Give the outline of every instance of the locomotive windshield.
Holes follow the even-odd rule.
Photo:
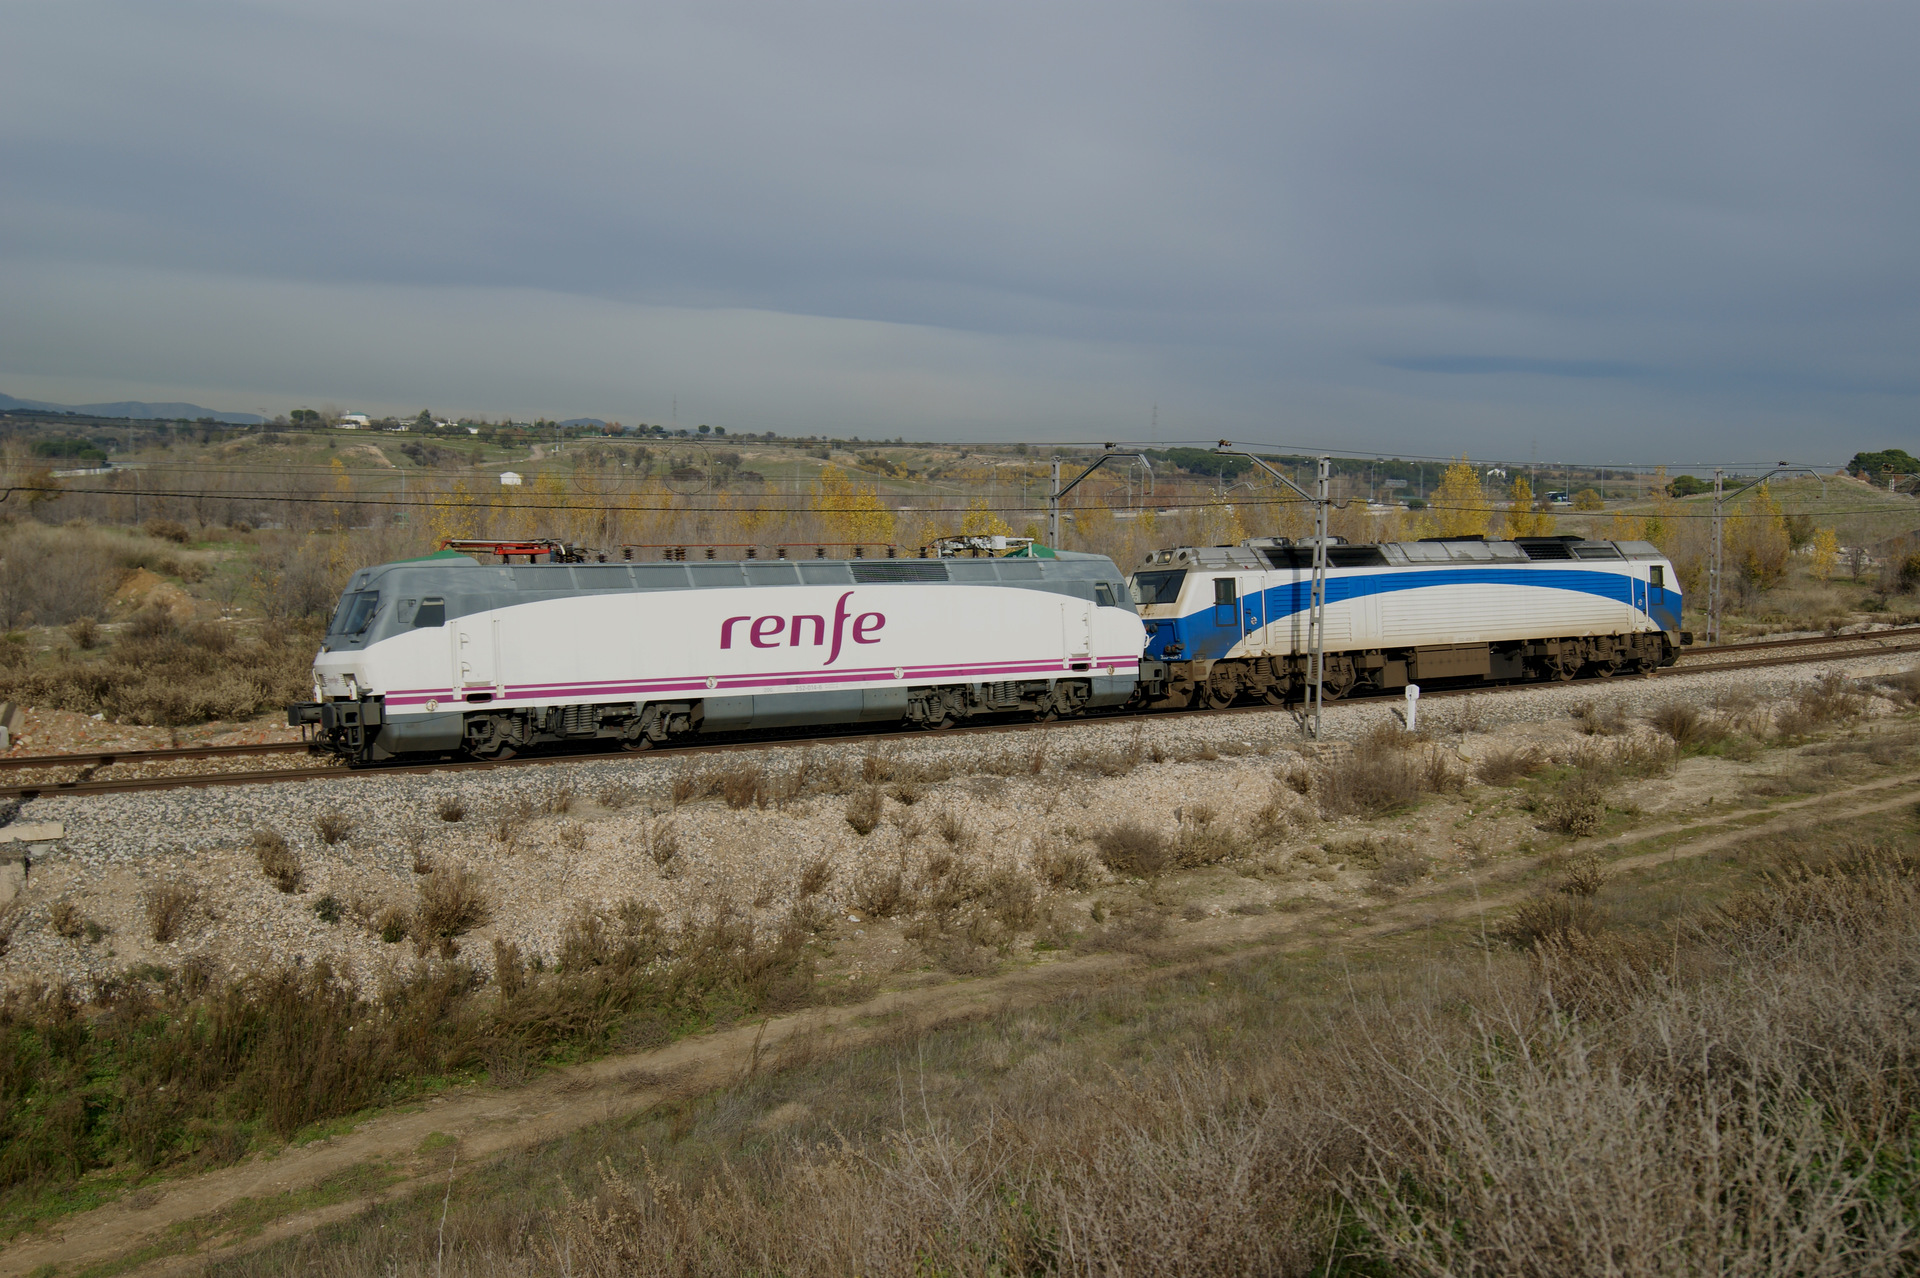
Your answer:
[[[1171,604],[1177,601],[1186,570],[1176,570],[1136,573],[1130,580],[1133,599],[1137,605]]]
[[[329,628],[330,636],[351,637],[365,633],[378,609],[379,595],[377,591],[361,592],[351,592],[344,596]]]

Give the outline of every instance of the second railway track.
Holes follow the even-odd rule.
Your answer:
[[[42,797],[99,795],[180,788],[267,784],[526,767],[637,758],[664,758],[747,751],[815,743],[855,744],[926,735],[921,729],[901,728],[876,732],[827,732],[803,736],[712,742],[660,748],[637,755],[613,750],[582,751],[498,760],[453,759],[352,769],[336,764],[204,771],[103,778],[96,774],[107,768],[179,765],[249,757],[307,755],[303,742],[85,752],[0,759],[0,775],[72,769],[71,777],[0,783],[0,797],[23,800]],[[1660,679],[1920,651],[1920,626],[1860,634],[1763,641],[1686,651],[1679,664],[1658,673]],[[1277,707],[1254,705],[1223,709],[1141,712],[1044,723],[998,723],[948,729],[941,736],[987,735],[1112,722],[1116,719],[1164,720],[1274,712]],[[1426,699],[1489,695],[1568,685],[1533,682],[1430,691]],[[1612,679],[1586,678],[1574,683],[1612,684],[1633,676],[1617,676]],[[1781,655],[1744,658],[1739,654],[1770,651]]]

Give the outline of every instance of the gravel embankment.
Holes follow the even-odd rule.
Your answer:
[[[844,917],[861,876],[904,865],[911,875],[941,846],[934,818],[950,810],[967,824],[962,851],[984,862],[1029,866],[1043,848],[1070,846],[1123,818],[1172,827],[1175,809],[1203,804],[1243,828],[1275,792],[1273,755],[1303,746],[1301,727],[1289,710],[1219,716],[1056,725],[1044,731],[964,736],[914,735],[889,740],[877,753],[900,769],[948,768],[953,779],[928,783],[911,806],[888,797],[881,826],[863,838],[848,826],[844,793],[815,793],[783,805],[734,809],[713,798],[675,807],[674,779],[690,771],[759,766],[777,780],[804,765],[848,788],[860,785],[870,747],[857,743],[792,746],[684,760],[636,756],[512,769],[32,800],[15,819],[65,823],[65,847],[33,868],[0,969],[0,990],[42,980],[86,987],[147,962],[174,968],[194,955],[235,973],[324,960],[366,982],[421,962],[411,943],[384,944],[371,926],[385,908],[409,909],[418,897],[417,867],[465,865],[478,874],[493,905],[493,921],[460,941],[463,956],[486,968],[495,937],[550,957],[575,910],[635,899],[674,919],[698,919],[728,905],[771,923],[793,904],[800,869],[823,857],[834,869],[824,896]],[[1671,701],[1782,700],[1831,671],[1861,678],[1912,669],[1912,654],[1743,671],[1705,672],[1426,699],[1420,724],[1477,754],[1496,734],[1559,734],[1582,703],[1639,717]],[[150,892],[172,882],[193,886],[201,897],[178,941],[152,943],[145,908]],[[283,894],[265,880],[249,842],[263,827],[284,835],[303,863],[301,890]],[[1400,700],[1329,704],[1326,737],[1346,741],[1399,714]],[[55,934],[49,907],[65,899],[107,931],[95,942]],[[1137,750],[1165,761],[1108,777],[1088,760]],[[324,843],[315,821],[336,812],[351,824],[343,841]],[[650,852],[670,831],[680,851],[663,869]],[[314,907],[331,896],[346,913],[337,923],[324,923]],[[462,820],[442,820],[439,805],[455,797],[466,809]],[[502,817],[532,808],[505,832]],[[547,812],[569,790],[568,811]]]

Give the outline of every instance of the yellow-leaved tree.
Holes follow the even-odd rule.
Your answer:
[[[1831,528],[1820,528],[1816,532],[1811,545],[1811,572],[1816,579],[1824,581],[1830,579],[1838,559],[1839,545],[1836,531]]]
[[[1551,536],[1555,527],[1554,517],[1549,513],[1535,509],[1537,504],[1529,479],[1523,475],[1512,481],[1511,500],[1505,512],[1504,536],[1508,538]]]
[[[1012,535],[1011,527],[988,504],[983,497],[970,503],[961,524],[960,535],[971,536]]]
[[[1762,483],[1752,494],[1737,513],[1728,518],[1728,556],[1745,580],[1763,590],[1776,586],[1785,575],[1791,548],[1791,540],[1785,519],[1767,484]]]
[[[1575,510],[1586,512],[1597,512],[1604,509],[1604,501],[1595,489],[1585,488],[1576,494],[1572,503]]]
[[[895,514],[879,497],[875,486],[857,484],[837,467],[830,464],[823,467],[814,490],[813,508],[838,541],[858,545],[889,545],[895,542]]]
[[[1476,470],[1464,456],[1448,466],[1431,499],[1431,524],[1437,537],[1468,537],[1487,534],[1491,522],[1493,511]]]
[[[428,516],[428,523],[436,548],[446,540],[469,538],[476,535],[478,523],[475,497],[464,480],[456,480],[447,489],[436,495]]]

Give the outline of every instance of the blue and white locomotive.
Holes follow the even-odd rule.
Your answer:
[[[1674,663],[1677,647],[1692,640],[1680,627],[1682,599],[1671,564],[1652,543],[1559,536],[1492,541],[1477,538],[1370,544],[1329,543],[1324,613],[1325,695],[1333,697],[1443,680],[1561,679],[1657,669]],[[1145,695],[1154,706],[1223,706],[1244,698],[1280,704],[1301,696],[1309,674],[1309,616],[1313,546],[1280,539],[1253,539],[1231,546],[1174,548],[1155,552],[1132,575],[1130,588],[1147,630]]]

